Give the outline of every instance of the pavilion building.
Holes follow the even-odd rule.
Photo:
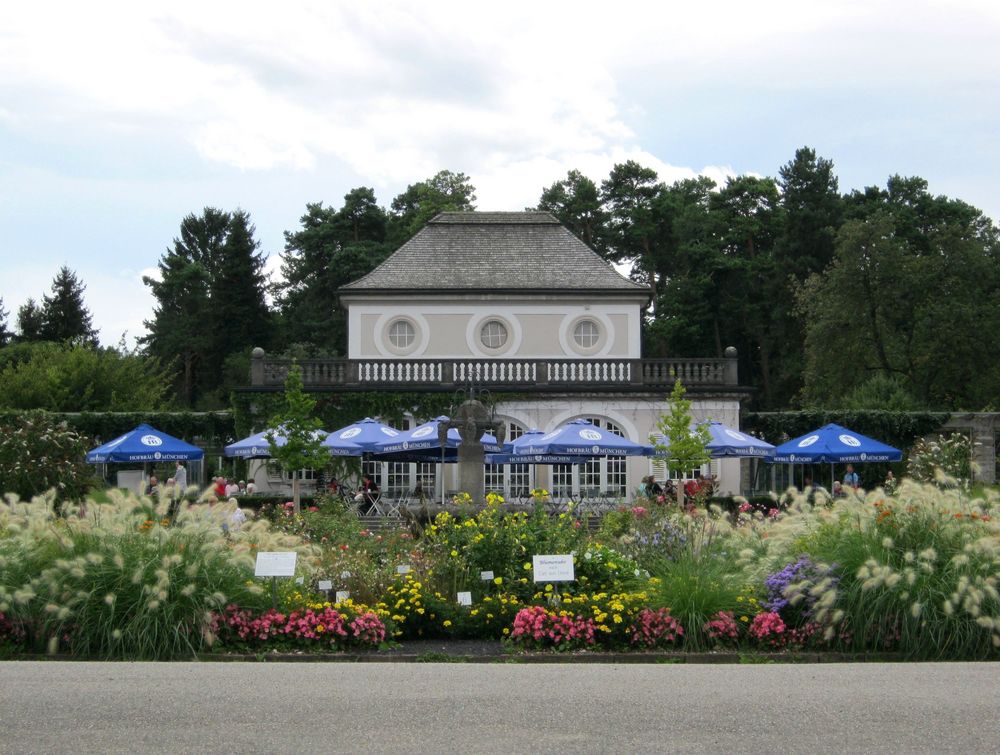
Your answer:
[[[649,289],[624,277],[547,212],[523,212],[446,212],[437,216],[372,272],[340,289],[340,300],[347,313],[349,336],[347,358],[302,361],[304,385],[313,390],[346,391],[488,391],[511,440],[531,427],[549,431],[571,419],[583,418],[637,442],[649,442],[677,377],[685,385],[695,421],[716,420],[738,428],[740,401],[748,392],[738,384],[735,348],[722,356],[699,359],[642,359],[641,321],[650,299]],[[534,485],[561,494],[585,495],[599,493],[628,499],[646,474],[664,474],[646,457],[592,459],[582,465],[528,467],[522,464],[486,467],[486,487],[516,497]],[[384,489],[411,489],[419,480],[428,491],[435,465],[372,462],[368,465]],[[287,373],[288,360],[270,358],[256,349],[252,363],[252,390],[279,390]],[[721,493],[741,493],[739,460],[717,460],[702,472],[714,474]],[[448,469],[433,485],[453,490],[454,478]]]

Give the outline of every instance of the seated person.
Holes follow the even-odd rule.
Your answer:
[[[247,482],[246,489],[246,495],[254,495],[257,491],[257,487],[254,481]]]
[[[150,476],[147,487],[146,491],[146,495],[152,496],[157,494],[159,490],[158,481],[155,476]]]
[[[370,475],[366,474],[362,476],[362,484],[354,499],[360,504],[359,511],[363,514],[369,513],[374,508],[374,504],[379,500],[380,489],[378,485]]]
[[[657,482],[653,476],[649,476],[648,490],[650,497],[657,497],[663,495],[663,489],[661,485]]]

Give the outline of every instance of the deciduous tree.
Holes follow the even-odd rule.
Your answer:
[[[293,363],[288,373],[285,384],[283,409],[272,418],[269,426],[273,430],[267,435],[270,455],[287,471],[292,474],[294,513],[300,513],[300,476],[303,469],[321,469],[331,462],[329,451],[324,447],[320,421],[314,414],[316,402],[303,391],[301,366]],[[284,439],[281,445],[277,443],[279,434]]]

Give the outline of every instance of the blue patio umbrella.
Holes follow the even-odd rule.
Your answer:
[[[224,455],[229,458],[262,459],[271,457],[269,442],[267,436],[273,432],[275,438],[275,442],[279,447],[285,445],[286,439],[280,429],[273,430],[269,429],[255,434],[226,446],[224,450]],[[333,453],[335,455],[360,455],[360,447],[357,454],[347,453],[348,448]],[[318,435],[326,436],[325,431],[317,431]]]
[[[397,437],[388,439],[375,444],[375,453],[389,460],[396,460],[389,455],[407,452],[436,451],[440,457],[442,447],[438,434],[438,427],[440,423],[449,421],[449,417],[441,416],[422,424],[412,430],[401,432]],[[487,453],[500,453],[503,449],[494,436],[485,432],[480,439]],[[450,428],[447,434],[447,439],[444,449],[447,462],[447,449],[457,449],[462,440],[458,429]],[[428,458],[428,461],[441,460]]]
[[[774,455],[775,447],[767,442],[731,428],[719,422],[713,421],[701,424],[709,431],[710,440],[705,447],[713,458],[732,457],[743,457],[768,459]],[[668,445],[667,440],[661,435],[656,434],[655,438],[663,445]],[[656,451],[656,456],[669,456],[669,448],[665,451]]]
[[[892,462],[901,460],[903,454],[900,450],[833,423],[777,446],[772,461],[782,463],[845,463]]]
[[[369,417],[367,417],[355,423],[329,433],[324,443],[335,455],[361,455],[361,453],[376,451],[379,443],[396,439],[402,432]],[[348,453],[337,453],[341,449],[345,449]]]
[[[831,467],[831,490],[834,482],[834,463],[892,462],[901,460],[903,454],[900,450],[838,425],[832,423],[776,447],[774,456],[769,461],[777,463],[804,464],[829,463]]]
[[[198,460],[203,458],[205,450],[165,433],[147,424],[141,424],[136,428],[113,440],[89,451],[86,456],[87,463],[110,463],[180,461]]]
[[[551,455],[564,455],[590,457],[613,456],[647,456],[653,454],[653,446],[646,444],[636,443],[605,429],[600,428],[585,420],[577,419],[569,422],[539,437],[532,435],[526,442],[519,439],[512,444],[513,456]]]
[[[584,464],[589,457],[569,455],[540,454],[520,456],[508,453],[497,453],[493,454],[486,454],[484,463],[500,465],[520,464],[541,465]]]
[[[583,464],[590,458],[566,454],[547,454],[517,455],[516,450],[530,445],[546,434],[538,428],[530,428],[522,433],[520,437],[504,444],[503,453],[495,454],[487,454],[486,462],[492,464],[522,464],[545,465],[568,464]]]

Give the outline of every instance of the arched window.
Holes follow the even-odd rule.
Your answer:
[[[487,492],[497,492],[502,494],[506,500],[514,502],[528,498],[530,488],[530,470],[528,464],[514,464],[500,465],[486,464],[485,469],[485,487]],[[520,438],[525,429],[512,421],[507,421],[507,442]]]
[[[561,498],[572,494],[587,497],[602,495],[614,497],[625,497],[628,493],[628,485],[626,457],[618,456],[589,458],[584,465],[553,465],[553,492]],[[622,428],[613,422],[604,418],[588,416],[582,418],[601,428],[621,437],[626,437]]]

